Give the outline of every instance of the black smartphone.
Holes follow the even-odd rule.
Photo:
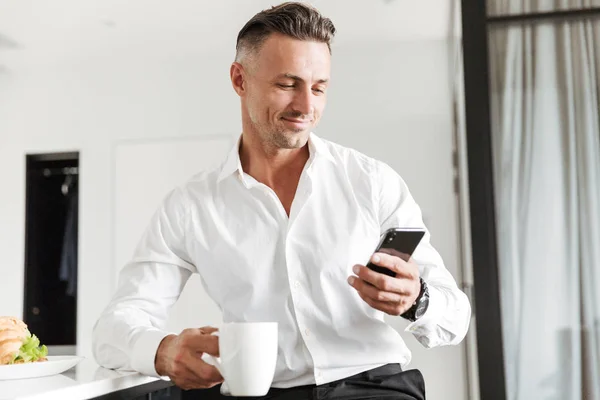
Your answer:
[[[410,258],[425,234],[425,230],[418,228],[390,228],[383,234],[379,243],[374,253],[380,252],[396,256],[406,261]],[[366,266],[375,271],[390,276],[395,277],[396,273],[386,268],[375,265],[369,261],[369,262]]]

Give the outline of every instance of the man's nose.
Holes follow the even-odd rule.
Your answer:
[[[308,88],[297,92],[294,101],[294,110],[300,113],[304,116],[313,116],[313,110],[314,106],[313,101],[313,96],[312,89]]]

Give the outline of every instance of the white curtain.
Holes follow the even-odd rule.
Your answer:
[[[600,44],[600,19],[585,21],[551,22],[532,25],[495,26],[490,32],[490,68],[493,144],[502,316],[507,391],[509,400],[600,400]],[[521,13],[524,6],[522,1],[505,1],[503,13]]]
[[[538,12],[548,12],[562,10],[576,9],[597,7],[600,6],[600,0],[487,0],[487,11],[489,16],[509,14],[509,13],[518,14]]]

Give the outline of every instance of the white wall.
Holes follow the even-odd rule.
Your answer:
[[[224,51],[213,45],[203,47],[201,37],[183,29],[176,35],[164,34],[162,42],[156,30],[145,40],[139,24],[129,29],[109,14],[105,31],[90,30],[84,17],[97,12],[88,9],[89,15],[81,15],[80,27],[69,19],[52,21],[55,27],[32,35],[35,19],[21,9],[0,25],[14,28],[16,33],[0,32],[17,44],[8,46],[0,39],[0,121],[0,169],[4,171],[0,205],[0,286],[0,313],[21,316],[23,275],[25,153],[77,150],[81,152],[80,211],[80,260],[78,328],[78,353],[90,356],[90,334],[93,323],[110,297],[115,267],[112,263],[113,175],[115,146],[124,140],[158,138],[164,139],[209,134],[235,134],[240,131],[239,104],[228,80],[228,71],[233,53],[229,46]],[[381,36],[362,41],[355,30],[350,41],[340,30],[338,43],[334,48],[332,86],[327,110],[317,132],[323,137],[357,149],[389,163],[404,177],[423,210],[435,244],[450,270],[459,281],[456,203],[452,187],[452,141],[448,41],[443,36],[395,35],[393,19],[363,22],[363,29],[382,24]],[[414,354],[412,366],[423,369],[430,399],[466,399],[464,350],[462,346],[425,350],[410,336],[404,335]],[[356,16],[345,14],[344,8],[322,4],[334,20],[336,12],[348,27]],[[405,323],[396,319],[390,322],[401,330]],[[223,21],[223,30],[228,33],[236,31]],[[235,20],[245,21],[250,15],[242,13]],[[56,38],[44,40],[66,26]],[[260,9],[265,2],[258,1],[252,11]],[[89,40],[82,40],[77,33],[86,34]]]

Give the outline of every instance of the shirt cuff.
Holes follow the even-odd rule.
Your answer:
[[[163,379],[166,378],[161,376],[156,372],[155,365],[155,358],[159,345],[164,338],[171,333],[152,328],[141,333],[138,338],[133,347],[131,363],[132,368],[142,374]]]
[[[427,326],[436,325],[440,318],[444,314],[447,304],[446,297],[440,290],[428,284],[429,298],[429,303],[426,312],[417,320],[408,325],[405,331],[413,333],[418,333],[425,334],[430,330]]]

